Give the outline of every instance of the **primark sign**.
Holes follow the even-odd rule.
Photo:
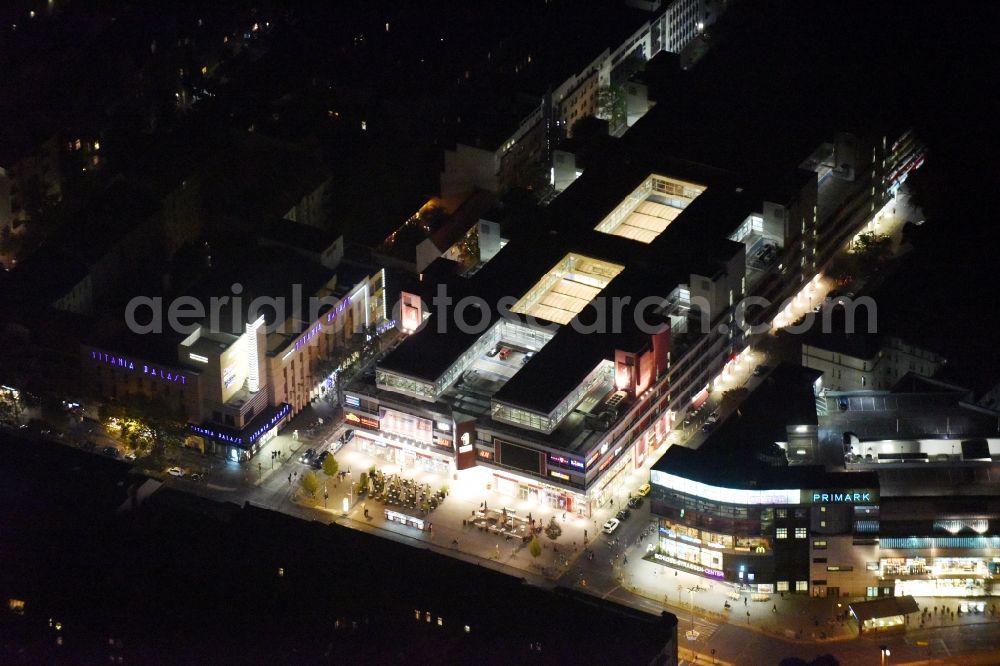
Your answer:
[[[802,492],[804,502],[808,497],[812,504],[839,504],[878,503],[879,499],[879,494],[877,490],[871,489],[860,489],[856,490],[834,491],[822,490],[804,491]]]

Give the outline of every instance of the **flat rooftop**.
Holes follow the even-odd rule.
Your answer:
[[[749,186],[740,186],[741,179],[723,170],[661,158],[635,163],[622,156],[590,169],[547,208],[538,222],[517,234],[499,254],[471,278],[451,280],[444,285],[455,302],[470,294],[485,300],[492,322],[500,318],[495,306],[503,299],[516,299],[513,313],[534,316],[542,325],[552,323],[556,331],[554,338],[496,393],[496,399],[544,414],[550,412],[603,360],[611,360],[616,349],[636,350],[649,341],[636,324],[637,304],[645,297],[664,299],[679,285],[689,283],[691,273],[714,276],[742,246],[727,237],[751,212],[758,211],[767,193]],[[435,310],[424,329],[409,337],[378,367],[425,382],[435,382],[480,336],[454,325]],[[632,232],[615,233],[623,224],[606,222],[617,209],[630,214],[644,204],[637,214],[660,213],[664,230],[652,239],[628,237]],[[587,258],[597,273],[566,268],[575,259]],[[610,321],[610,307],[617,297],[621,305],[620,323]],[[665,203],[672,195],[675,203],[687,189],[683,210]],[[678,187],[675,193],[654,190],[668,184]],[[609,321],[607,328],[593,326],[603,320]]]

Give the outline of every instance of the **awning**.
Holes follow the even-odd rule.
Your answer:
[[[866,620],[897,616],[916,612],[920,609],[912,596],[901,596],[899,597],[887,597],[870,601],[851,603],[849,608],[859,624],[863,624]]]

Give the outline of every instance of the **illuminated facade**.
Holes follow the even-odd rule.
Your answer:
[[[852,516],[863,507],[879,507],[879,493],[876,475],[868,473],[828,474],[821,467],[761,468],[758,474],[734,473],[729,485],[722,485],[725,473],[708,472],[711,483],[697,479],[691,461],[698,454],[690,449],[670,449],[651,471],[651,513],[658,517],[659,540],[655,549],[647,555],[659,563],[714,579],[747,585],[754,591],[763,593],[784,592],[810,593],[810,539],[852,531]],[[705,469],[725,466],[722,460],[707,460]],[[684,474],[665,471],[675,466],[685,469]]]

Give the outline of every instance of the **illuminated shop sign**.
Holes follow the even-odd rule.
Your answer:
[[[216,440],[239,445],[243,443],[242,438],[195,425],[191,425],[190,427],[192,431],[199,434]]]
[[[180,373],[174,372],[161,368],[143,363],[137,363],[125,357],[119,356],[98,351],[92,349],[91,354],[92,359],[96,360],[103,363],[132,372],[155,377],[164,381],[174,383],[186,384],[186,376]]]
[[[488,460],[493,460],[493,454],[491,451],[480,449],[477,452],[479,457]]]
[[[380,430],[380,425],[379,420],[374,418],[360,415],[353,413],[347,413],[345,416],[345,421],[351,424],[375,430]]]
[[[321,332],[322,328],[321,324],[317,323],[303,336],[296,341],[294,348],[297,351],[312,340],[315,336]]]
[[[812,503],[819,504],[836,503],[877,502],[879,498],[878,492],[873,490],[853,490],[851,491],[834,492],[812,491],[810,495]]]
[[[550,475],[553,477],[564,480],[569,481],[570,479],[569,475],[556,471],[550,471]]]
[[[360,407],[360,399],[358,396],[350,395],[345,395],[345,405],[352,407]]]
[[[581,460],[572,459],[558,455],[550,454],[549,457],[550,461],[565,466],[571,466],[580,469],[584,469],[584,464]]]
[[[590,467],[599,457],[602,453],[598,450],[596,450],[586,459],[586,467]]]
[[[348,296],[335,306],[334,309],[327,313],[325,322],[330,323],[350,305],[351,298]]]
[[[196,425],[190,425],[191,431],[212,439],[237,445],[250,444],[254,442],[276,425],[286,416],[290,413],[291,406],[287,404],[283,404],[279,410],[264,424],[252,433],[245,439],[242,437],[229,434],[217,430]]]
[[[249,439],[249,443],[252,443],[272,428],[290,412],[291,406],[285,403],[278,412],[271,417],[267,423],[263,425],[250,435]]]
[[[724,579],[724,572],[720,570],[703,566],[660,553],[654,553],[654,558],[674,566],[676,566],[701,574],[715,578]]]

